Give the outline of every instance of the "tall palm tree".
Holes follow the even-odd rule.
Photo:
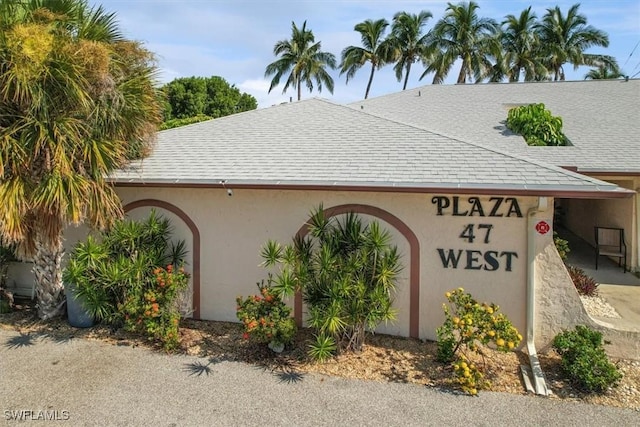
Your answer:
[[[443,18],[436,23],[432,31],[431,42],[437,49],[421,78],[434,71],[433,83],[442,83],[448,74],[456,60],[461,59],[462,63],[456,83],[465,83],[468,77],[479,81],[488,73],[492,66],[490,56],[498,50],[498,39],[495,37],[498,31],[498,24],[492,18],[479,18],[476,11],[480,8],[475,2],[471,1],[467,3],[460,3],[456,5],[449,3]]]
[[[315,37],[312,31],[306,29],[306,20],[303,24],[300,29],[292,21],[292,35],[290,40],[281,40],[274,45],[273,54],[281,57],[267,66],[265,72],[265,77],[273,76],[268,92],[278,85],[285,74],[289,73],[283,90],[284,94],[290,85],[297,90],[297,99],[301,100],[301,83],[305,82],[307,87],[312,93],[314,80],[320,93],[324,84],[332,94],[334,87],[333,79],[325,68],[336,69],[336,60],[334,54],[321,51],[321,42],[315,43]]]
[[[572,63],[575,69],[582,65],[593,65],[602,60],[602,55],[588,54],[584,52],[589,48],[595,46],[607,47],[609,43],[608,34],[587,24],[587,18],[578,12],[580,4],[575,4],[569,10],[565,16],[557,5],[555,8],[549,8],[537,27],[544,50],[546,66],[553,75],[554,81],[566,79],[563,67],[565,63]]]
[[[355,25],[354,30],[360,33],[363,47],[353,46],[349,46],[344,49],[341,54],[340,75],[346,73],[347,83],[364,64],[370,61],[371,65],[371,71],[365,93],[364,99],[367,99],[369,94],[376,69],[380,68],[390,60],[390,52],[389,43],[385,42],[384,38],[384,34],[389,24],[386,19],[381,19],[374,21],[369,19]]]
[[[419,60],[423,59],[428,55],[429,47],[427,42],[428,38],[428,34],[423,33],[423,28],[432,15],[428,10],[423,10],[418,15],[405,12],[399,12],[394,15],[393,20],[391,34],[389,41],[391,49],[393,49],[391,60],[396,63],[394,69],[397,80],[400,82],[404,73],[403,91],[406,89],[412,65]]]
[[[502,23],[501,42],[507,69],[507,75],[510,82],[515,82],[519,81],[521,73],[524,72],[524,81],[530,81],[537,80],[539,76],[543,76],[547,75],[547,70],[545,66],[540,52],[541,48],[539,37],[536,31],[537,25],[537,18],[536,14],[532,12],[530,7],[522,11],[518,18],[514,15],[507,15]]]
[[[155,86],[155,68],[152,55],[138,44],[124,39],[119,31],[114,15],[88,5],[87,0],[3,0],[0,9],[0,240],[17,244],[19,255],[33,259],[39,317],[46,320],[61,313],[64,298],[61,278],[62,240],[63,230],[70,224],[86,223],[97,228],[105,227],[122,214],[120,200],[107,180],[108,174],[147,147],[160,121],[160,113]]]

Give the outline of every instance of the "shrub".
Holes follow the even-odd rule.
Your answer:
[[[603,347],[602,334],[584,325],[577,325],[574,331],[565,331],[559,334],[554,338],[553,347],[561,357],[561,366],[563,371],[576,386],[587,392],[603,393],[608,387],[616,385],[622,376],[617,367],[609,361]]]
[[[64,286],[70,286],[77,298],[81,298],[85,307],[96,320],[105,322],[117,327],[124,326],[128,329],[143,332],[151,338],[159,339],[168,350],[177,344],[177,326],[180,316],[179,308],[176,302],[179,293],[186,292],[189,277],[182,267],[185,254],[184,243],[171,244],[171,229],[169,221],[152,211],[149,217],[143,221],[120,220],[115,223],[111,229],[101,233],[96,237],[90,236],[75,246],[63,275]]]
[[[4,314],[9,313],[12,311],[11,306],[9,301],[0,295],[0,314]]]
[[[571,266],[567,266],[567,270],[577,290],[580,295],[591,296],[596,296],[598,293],[598,285],[593,278],[589,276],[581,269],[577,267]]]
[[[470,362],[469,353],[482,354],[480,347],[485,346],[504,352],[510,351],[516,348],[523,338],[512,324],[502,313],[498,313],[499,307],[494,304],[479,304],[469,293],[465,293],[462,287],[445,294],[449,305],[443,303],[443,308],[445,315],[445,322],[437,330],[437,360],[447,363],[452,363],[456,379],[462,390],[472,395],[476,395],[479,389],[488,388],[489,384],[481,371],[475,364]]]
[[[164,269],[159,267],[154,270],[155,280],[154,286],[149,286],[144,289],[140,289],[144,292],[142,296],[135,291],[130,293],[127,297],[124,304],[118,307],[118,311],[124,313],[125,329],[143,333],[160,341],[166,349],[174,349],[179,343],[179,323],[181,315],[179,306],[175,303],[180,292],[188,288],[189,276],[182,266],[175,270],[172,264],[168,264]]]
[[[314,358],[324,358],[330,350],[361,351],[364,344],[366,330],[372,330],[382,322],[395,319],[395,311],[392,307],[396,278],[401,269],[397,247],[391,244],[391,235],[374,221],[367,225],[355,213],[348,213],[339,217],[326,218],[321,205],[312,214],[308,224],[308,235],[304,238],[294,238],[293,243],[284,247],[273,241],[267,242],[262,252],[265,267],[279,265],[280,269],[273,281],[274,291],[282,296],[289,296],[300,289],[308,308],[309,323],[318,333],[309,353]]]
[[[4,246],[0,240],[0,288],[6,287],[7,283],[8,275],[8,270],[10,263],[17,261],[15,254],[15,249],[12,245]]]
[[[567,256],[570,251],[569,245],[567,240],[560,238],[557,232],[554,231],[553,234],[554,243],[559,254],[559,255],[563,262],[567,260]]]
[[[557,116],[552,116],[550,111],[546,109],[544,104],[540,103],[520,106],[509,110],[506,125],[510,130],[523,136],[529,146],[563,146],[567,145],[567,138],[562,132],[562,119]]]
[[[265,286],[264,281],[257,283],[261,295],[250,296],[244,299],[240,296],[236,299],[237,305],[237,318],[242,322],[244,329],[243,338],[252,339],[260,343],[268,343],[270,348],[275,351],[280,350],[283,345],[291,343],[296,333],[296,327],[294,319],[290,316],[291,310],[282,300],[278,294],[273,291],[270,279]]]

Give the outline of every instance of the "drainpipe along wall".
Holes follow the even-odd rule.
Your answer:
[[[640,272],[640,187],[636,188],[635,201],[636,201],[635,206],[635,212],[633,213],[636,236],[636,261],[634,266],[636,271]]]
[[[526,345],[529,358],[531,373],[530,382],[532,383],[535,393],[539,395],[549,395],[550,393],[546,386],[543,373],[538,358],[534,340],[535,332],[535,270],[536,248],[536,239],[537,237],[535,227],[536,213],[547,211],[549,202],[547,197],[539,197],[537,207],[532,207],[527,213],[527,285],[527,298],[526,337],[527,341]]]

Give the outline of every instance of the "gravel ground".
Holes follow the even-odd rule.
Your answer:
[[[614,307],[609,304],[605,299],[599,296],[595,295],[596,296],[580,296],[583,304],[587,312],[592,316],[611,318],[621,318],[621,317]]]
[[[290,425],[305,426],[363,425],[442,426],[467,425],[506,426],[616,426],[637,425],[639,414],[631,410],[503,393],[486,392],[475,398],[419,385],[346,379],[311,373],[275,373],[249,364],[183,355],[168,355],[146,349],[111,345],[107,343],[82,339],[63,341],[40,337],[29,341],[14,331],[0,330],[0,414],[3,425],[16,425],[16,418],[58,416],[60,425],[89,426],[236,426]]]
[[[297,344],[276,358],[271,351],[243,340],[241,326],[236,323],[186,320],[181,325],[181,347],[176,357],[193,356],[205,361],[198,365],[203,372],[220,362],[242,362],[276,376],[290,380],[309,375],[319,375],[323,377],[355,379],[381,383],[411,384],[455,394],[457,387],[452,381],[451,368],[435,361],[435,343],[383,335],[370,336],[363,352],[359,354],[344,354],[326,363],[318,364],[309,361],[305,356],[306,340],[309,336],[309,330],[299,331]],[[152,344],[140,337],[99,325],[88,329],[74,329],[63,319],[45,323],[35,320],[32,308],[27,306],[9,315],[0,315],[0,328],[21,334],[5,346],[10,349],[20,349],[45,338],[60,343],[64,343],[88,340],[106,343],[117,349],[123,350],[128,347],[142,347],[153,348]],[[601,395],[584,394],[567,382],[560,369],[560,360],[554,351],[539,355],[547,383],[553,394],[548,400],[564,402],[577,402],[618,407],[640,411],[640,363],[626,360],[615,361],[624,376],[620,384]],[[484,366],[485,374],[492,384],[491,391],[504,392],[516,395],[526,395],[520,376],[520,364],[528,364],[526,355],[519,352],[501,353],[489,351],[477,364]],[[594,314],[601,315],[611,307],[601,299],[586,307]],[[594,307],[599,307],[601,311],[595,314]]]

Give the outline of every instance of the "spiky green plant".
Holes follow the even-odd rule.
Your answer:
[[[292,295],[297,290],[302,290],[303,301],[307,304],[309,325],[318,331],[317,340],[312,345],[311,357],[322,354],[334,348],[351,351],[361,351],[365,341],[365,331],[374,329],[382,322],[394,320],[397,313],[392,306],[398,274],[401,270],[400,257],[396,246],[391,244],[391,235],[375,221],[368,223],[355,213],[349,213],[336,217],[327,217],[321,205],[312,212],[308,225],[308,236],[294,238],[292,243],[284,247],[273,241],[268,242],[263,249],[262,256],[266,267],[280,266],[280,270],[273,276],[274,290],[283,295]]]

